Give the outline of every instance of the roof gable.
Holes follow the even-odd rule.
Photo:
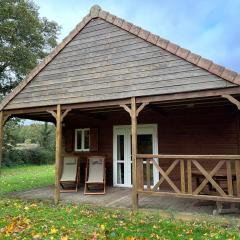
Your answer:
[[[26,107],[35,106],[36,103],[29,103],[30,98],[34,98],[42,101],[42,106],[47,105],[61,104],[78,102],[104,100],[135,96],[149,95],[169,93],[185,91],[192,91],[216,88],[221,88],[229,86],[239,85],[240,79],[239,75],[195,54],[153,34],[127,22],[108,13],[96,6],[91,9],[90,14],[85,17],[62,43],[30,73],[28,77],[24,80],[5,98],[1,104],[1,109],[5,108],[8,109],[23,107],[24,97],[26,97]],[[59,101],[55,98],[50,96],[50,91],[55,91],[59,97]],[[91,85],[96,86],[96,79],[99,79],[100,88],[92,89]],[[129,80],[131,84],[125,85],[121,85],[123,80]],[[143,84],[137,88],[139,79],[144,78]],[[162,85],[158,87],[158,91],[154,91],[156,88],[156,83],[161,81]],[[136,54],[127,54],[134,49],[136,50]],[[129,92],[126,94],[122,94],[126,89],[126,85]],[[55,87],[51,89],[51,85],[59,85],[57,89]],[[171,84],[175,84],[175,90],[171,89]],[[87,91],[91,91],[91,95],[84,95]],[[125,72],[118,72],[119,68],[125,70]],[[118,64],[116,70],[112,65]],[[111,80],[111,88],[107,89]],[[84,80],[84,74],[89,75]],[[176,83],[177,79],[181,79],[178,84]],[[69,68],[71,71],[62,71]],[[112,72],[106,74],[107,70]],[[93,96],[90,98],[85,96]],[[104,55],[103,52],[108,53]],[[75,88],[70,89],[71,86]]]

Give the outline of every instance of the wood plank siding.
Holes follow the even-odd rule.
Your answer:
[[[149,107],[143,110],[138,119],[138,124],[157,124],[158,128],[158,150],[159,154],[240,154],[239,143],[240,139],[239,122],[239,114],[236,108],[229,106],[228,107],[220,106],[218,107],[209,107],[197,109],[185,108],[187,109],[169,110],[163,113],[153,110]],[[100,113],[101,119],[98,119],[98,114],[94,114],[92,118],[90,113],[84,116],[84,112],[77,114],[73,114],[66,117],[63,133],[65,137],[64,142],[69,142],[69,129],[72,129],[72,134],[75,128],[98,128],[98,152],[74,152],[80,157],[81,163],[81,180],[83,183],[86,159],[88,155],[103,155],[106,157],[107,181],[107,185],[112,185],[113,181],[113,125],[130,125],[131,121],[128,113],[122,110],[115,113]],[[180,187],[180,176],[176,173],[180,171],[177,167],[170,175],[172,179],[178,180]],[[161,160],[161,163],[165,170],[172,164],[167,160]],[[210,168],[216,164],[215,160],[206,162],[207,166]]]
[[[231,87],[235,85],[197,66],[190,63],[185,60],[126,31],[112,24],[98,18],[90,21],[80,32],[21,92],[12,99],[5,109],[12,109],[61,104],[66,104],[127,98],[134,96],[144,96],[174,93]]]

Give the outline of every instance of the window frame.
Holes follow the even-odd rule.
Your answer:
[[[75,142],[74,146],[75,144],[74,148],[76,152],[89,152],[90,150],[90,128],[77,128],[79,129],[75,129]],[[89,148],[87,149],[84,148],[85,144],[85,131],[88,130],[89,132]],[[82,148],[78,149],[77,142],[78,138],[77,140],[78,132],[81,132],[81,147]]]

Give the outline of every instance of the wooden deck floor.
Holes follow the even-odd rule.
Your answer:
[[[87,204],[91,204],[108,207],[131,208],[131,189],[127,188],[121,188],[107,187],[106,194],[104,195],[84,195],[81,187],[77,193],[61,193],[61,201],[66,202],[71,202],[79,204],[83,203]],[[144,208],[159,209],[163,210],[183,212],[196,213],[203,213],[212,214],[213,209],[215,208],[215,204],[212,202],[201,202],[197,200],[176,198],[171,197],[147,196],[140,196],[139,204],[140,208]],[[47,200],[53,199],[53,185],[48,187],[40,188],[21,192],[15,193],[12,196],[23,199],[42,199],[40,200],[49,199]]]

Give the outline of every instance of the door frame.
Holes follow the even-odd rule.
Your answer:
[[[130,155],[131,147],[131,125],[114,125],[113,128],[113,186],[120,187],[132,187],[131,182],[131,164],[128,162],[131,161],[131,153]],[[126,180],[126,184],[118,184],[117,181],[117,133],[118,135],[120,131],[124,136],[124,161],[126,161],[124,165],[124,175]],[[158,125],[156,124],[138,124],[137,127],[137,134],[152,134],[153,138],[153,154],[158,154]],[[159,175],[158,171],[154,167],[153,175],[154,183],[156,183],[159,179]]]

